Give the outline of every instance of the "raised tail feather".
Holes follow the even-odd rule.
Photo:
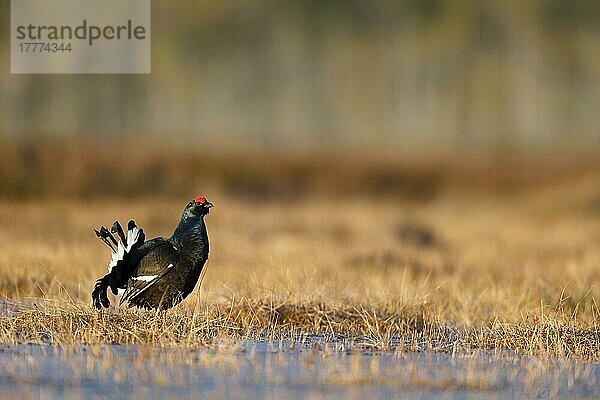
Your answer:
[[[117,242],[112,234],[111,234],[103,225],[99,231],[95,229],[94,230],[94,231],[99,238],[110,248],[112,252],[116,251],[115,247],[117,246]]]
[[[107,296],[106,292],[109,286],[113,294],[118,294],[118,288],[124,288],[131,272],[129,262],[132,252],[143,244],[145,240],[145,235],[142,229],[138,229],[134,221],[130,220],[128,224],[127,236],[118,221],[115,221],[110,232],[106,227],[102,226],[99,231],[94,229],[96,234],[111,250],[111,259],[108,268],[108,274],[98,280],[95,285],[92,295],[93,305],[99,309],[103,306],[107,308],[110,303]],[[118,235],[119,241],[114,237],[113,232]]]
[[[124,247],[127,247],[127,241],[122,228],[119,222],[115,221],[112,226],[111,229],[111,233],[115,233],[119,235],[120,240]]]

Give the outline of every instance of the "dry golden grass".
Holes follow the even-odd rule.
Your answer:
[[[329,197],[324,195],[283,202],[234,197],[218,189],[204,188],[203,193],[217,206],[207,219],[211,244],[211,254],[203,286],[173,311],[159,313],[113,308],[99,313],[90,307],[89,295],[95,279],[104,273],[108,260],[107,248],[93,236],[92,228],[133,217],[149,236],[170,235],[187,198],[153,198],[125,200],[3,200],[0,204],[0,294],[6,298],[1,314],[0,342],[8,346],[29,341],[58,345],[115,343],[190,346],[209,345],[220,339],[260,338],[301,340],[307,333],[346,339],[349,346],[406,351],[426,349],[459,353],[474,348],[495,350],[508,349],[518,353],[573,357],[582,360],[600,360],[599,308],[600,254],[600,216],[597,209],[600,181],[596,175],[502,195],[447,190],[434,199],[420,204],[390,199],[376,200],[371,196]]]

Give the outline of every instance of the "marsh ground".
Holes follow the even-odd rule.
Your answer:
[[[149,236],[170,234],[188,197],[123,193],[117,197],[70,193],[74,184],[64,183],[65,193],[17,196],[7,180],[0,181],[13,194],[0,200],[0,294],[5,298],[1,314],[0,339],[5,357],[19,360],[25,345],[38,344],[62,349],[61,363],[66,354],[104,363],[106,345],[127,346],[107,349],[106,354],[127,353],[144,345],[157,349],[186,349],[204,354],[218,354],[223,341],[234,347],[244,343],[299,343],[310,334],[346,343],[336,352],[385,352],[401,358],[416,351],[432,365],[439,361],[451,375],[456,355],[467,361],[470,353],[482,351],[499,361],[506,351],[527,369],[520,356],[532,356],[550,374],[553,368],[568,381],[598,379],[596,364],[600,359],[599,309],[600,253],[600,174],[591,171],[524,182],[503,189],[505,180],[473,178],[480,185],[456,185],[450,180],[432,190],[430,175],[399,196],[385,190],[412,182],[380,174],[368,190],[360,191],[360,180],[346,179],[348,190],[335,179],[310,181],[311,196],[288,190],[281,195],[259,182],[285,182],[285,177],[251,179],[235,177],[243,191],[210,182],[189,195],[204,194],[217,206],[207,219],[212,251],[202,287],[172,312],[156,313],[114,308],[100,312],[90,309],[89,295],[95,279],[105,272],[109,252],[94,236],[92,228],[134,218]],[[562,375],[559,366],[578,365],[573,375]],[[310,363],[297,363],[302,373],[310,375]],[[393,379],[405,388],[406,374]],[[78,356],[81,347],[97,349]],[[426,369],[415,367],[427,382]],[[361,386],[359,379],[348,384]]]
[[[233,344],[221,341],[213,346],[191,349],[112,345],[75,347],[66,349],[60,347],[20,345],[0,352],[0,395],[7,398],[62,398],[71,399],[132,398],[271,398],[275,399],[326,398],[362,399],[368,396],[372,398],[480,398],[492,399],[523,398],[592,398],[599,394],[600,365],[581,365],[572,360],[518,356],[506,353],[493,355],[479,351],[458,354],[425,352],[415,353],[356,351],[349,352],[340,350],[343,343],[325,338],[310,337],[292,347],[289,342],[240,341]]]

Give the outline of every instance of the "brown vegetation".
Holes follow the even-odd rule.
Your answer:
[[[512,191],[452,189],[445,181],[427,201],[391,196],[379,196],[352,188],[352,196],[318,189],[312,195],[287,198],[238,195],[217,182],[180,187],[188,196],[158,194],[153,196],[108,197],[104,195],[63,197],[58,189],[55,195],[17,199],[6,196],[0,203],[0,294],[6,298],[1,310],[0,339],[1,343],[48,342],[56,345],[114,343],[196,346],[213,343],[215,339],[263,338],[295,340],[309,333],[347,339],[352,346],[400,350],[433,350],[459,352],[475,348],[600,360],[599,308],[600,232],[597,203],[600,198],[598,174],[574,174],[573,180],[547,179],[528,189],[528,184],[516,185]],[[109,258],[105,248],[94,236],[91,228],[132,217],[151,235],[169,235],[188,197],[201,193],[206,195],[217,205],[207,220],[211,242],[211,254],[202,288],[170,313],[156,313],[114,308],[98,313],[90,307],[89,296],[94,280],[104,272]]]

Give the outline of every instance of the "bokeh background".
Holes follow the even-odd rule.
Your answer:
[[[259,152],[266,151],[378,152],[382,150],[433,155],[462,155],[465,151],[525,155],[580,153],[596,153],[600,145],[600,3],[593,0],[526,0],[522,1],[450,0],[365,0],[323,1],[312,0],[180,1],[152,3],[152,73],[148,75],[10,75],[8,50],[9,2],[5,0],[0,7],[0,88],[0,139],[5,143],[29,141],[129,142],[161,145],[179,143],[200,152],[208,148]]]
[[[503,202],[507,194],[534,194],[538,202],[549,186],[573,201],[561,207],[587,216],[600,214],[600,2],[589,0],[460,1],[456,0],[367,0],[321,1],[312,0],[194,1],[152,2],[152,73],[148,75],[10,75],[9,70],[9,1],[0,4],[0,198],[8,200],[162,198],[183,202],[201,193],[244,201],[294,202],[321,196],[335,200],[356,195],[378,201],[424,204],[451,193],[485,193],[494,201]]]

